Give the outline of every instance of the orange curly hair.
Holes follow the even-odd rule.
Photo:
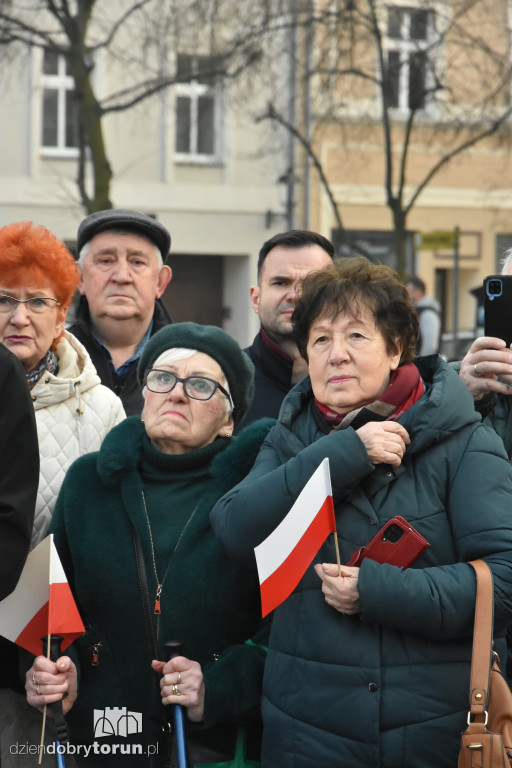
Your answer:
[[[65,245],[43,226],[37,226],[30,222],[18,222],[0,228],[0,283],[5,288],[17,288],[24,287],[39,288],[50,287],[59,301],[58,314],[59,320],[63,320],[72,301],[79,279],[79,273],[75,260]],[[59,341],[61,334],[55,341],[53,347]]]

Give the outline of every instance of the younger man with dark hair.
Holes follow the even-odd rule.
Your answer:
[[[321,269],[330,264],[335,255],[332,243],[320,234],[304,230],[293,230],[288,232],[277,234],[265,242],[260,250],[258,262],[258,284],[251,287],[250,293],[253,310],[260,317],[261,327],[251,346],[244,350],[255,365],[255,396],[251,407],[243,422],[243,427],[262,417],[277,417],[282,401],[292,386],[307,374],[307,367],[299,352],[293,339],[291,319],[295,305],[298,287],[303,278],[310,272]]]

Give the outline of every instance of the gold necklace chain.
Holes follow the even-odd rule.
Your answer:
[[[151,548],[153,567],[155,577],[157,586],[155,599],[154,614],[161,615],[161,602],[160,598],[162,590],[162,585],[160,582],[157,571],[154,545],[151,527],[149,520],[148,512],[145,497],[144,490],[141,490],[146,519],[149,533]]]
[[[157,585],[154,609],[154,614],[159,615],[161,614],[161,594],[163,589],[163,585],[160,581],[157,571],[153,538],[145,497],[143,488],[141,491],[150,540],[152,557],[153,569]],[[180,535],[172,553],[171,558],[176,551],[182,539],[184,534],[188,527],[197,510],[198,506],[197,504],[189,517]]]

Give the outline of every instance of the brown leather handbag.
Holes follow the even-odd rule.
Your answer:
[[[470,563],[475,570],[477,578],[477,589],[470,687],[470,710],[468,714],[468,727],[462,735],[458,763],[458,768],[512,768],[512,693],[500,670],[497,654],[492,652],[493,614],[493,588],[492,573],[484,561],[477,560]]]

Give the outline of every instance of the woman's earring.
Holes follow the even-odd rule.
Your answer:
[[[230,438],[231,436],[231,434],[227,433],[223,436],[226,438]]]

